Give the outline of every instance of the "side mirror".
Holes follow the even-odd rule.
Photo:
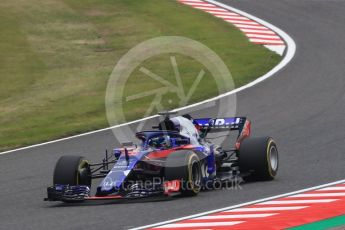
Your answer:
[[[113,152],[116,159],[118,159],[121,155],[121,150],[117,149],[114,149],[114,152]]]

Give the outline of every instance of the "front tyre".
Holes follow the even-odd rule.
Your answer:
[[[277,173],[279,164],[278,151],[276,144],[271,137],[259,137],[255,138],[248,138],[243,140],[240,146],[238,154],[239,167],[241,172],[249,172],[252,178],[259,180],[273,180]]]
[[[182,151],[177,151],[170,154],[167,158],[165,168],[165,180],[181,180],[182,184],[181,185],[181,194],[187,196],[193,196],[197,195],[200,191],[201,187],[202,174],[201,173],[201,163],[199,158],[197,154],[192,151],[188,150],[180,150]]]
[[[66,185],[71,185],[69,186],[78,185],[85,185],[91,187],[91,172],[90,167],[88,161],[84,157],[78,156],[73,156],[67,155],[69,156],[64,156],[60,157],[55,167],[53,179],[53,184]]]

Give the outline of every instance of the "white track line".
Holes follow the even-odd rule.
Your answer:
[[[338,197],[336,196],[344,197],[345,195],[345,193],[338,192],[340,193],[321,193],[305,194],[299,194],[291,196],[289,197],[294,198],[302,198],[306,197],[304,198],[311,197]]]
[[[231,91],[203,101],[173,110],[178,112],[186,109],[195,107],[210,102],[215,101],[219,99],[239,92],[252,87],[258,84],[271,77],[287,65],[291,61],[295,54],[296,48],[296,44],[290,36],[280,29],[269,23],[258,18],[254,16],[239,10],[216,1],[210,0],[206,0],[206,1],[224,8],[231,11],[242,15],[253,20],[258,22],[263,25],[275,32],[284,40],[287,45],[287,51],[285,56],[280,63],[264,75],[249,83],[245,85],[235,89]],[[11,153],[23,150],[26,150],[46,145],[64,141],[89,135],[113,129],[118,128],[150,119],[158,117],[158,115],[154,115],[148,117],[125,123],[118,125],[81,134],[59,139],[42,143],[20,148],[3,152],[0,153],[0,155]]]
[[[341,180],[330,183],[325,184],[308,188],[291,192],[274,196],[269,197],[239,204],[231,206],[213,210],[188,216],[183,217],[175,219],[165,221],[157,223],[139,227],[130,229],[131,230],[137,230],[151,228],[168,224],[184,220],[191,219],[211,214],[214,214],[220,212],[229,212],[233,210],[234,213],[238,210],[242,210],[244,209],[240,207],[256,204],[259,206],[263,202],[264,202],[275,199],[286,197],[297,194],[302,193],[327,187],[342,183],[345,183],[345,179]],[[299,207],[299,209],[305,208],[307,206],[291,206],[294,207]],[[279,208],[283,208],[281,207],[276,207]],[[267,207],[262,207],[265,208]],[[289,209],[284,209],[287,210]],[[271,211],[273,210],[268,210]]]
[[[345,192],[345,186],[337,186],[333,187],[330,187],[317,190],[318,191],[340,191],[344,190]]]
[[[170,224],[158,227],[157,228],[178,228],[195,227],[207,227],[224,226],[231,226],[245,222],[243,221],[229,221],[227,222],[209,222],[191,223],[182,223]]]
[[[313,200],[312,199],[308,200],[279,200],[269,201],[258,204],[259,205],[274,205],[279,204],[277,205],[284,204],[306,204],[323,203],[327,203],[336,201],[339,199],[317,199]]]
[[[279,213],[263,213],[259,214],[238,214],[222,215],[204,216],[195,218],[191,220],[203,220],[220,219],[239,219],[256,218],[262,218],[271,216],[276,215]]]
[[[303,209],[308,207],[310,206],[282,206],[278,207],[259,207],[243,208],[239,208],[231,210],[225,211],[224,211],[225,213],[236,212],[254,212],[271,211],[281,211],[296,210]]]

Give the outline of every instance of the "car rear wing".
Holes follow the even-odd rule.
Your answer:
[[[208,133],[213,132],[218,132],[227,131],[238,130],[238,134],[235,146],[236,149],[239,149],[242,141],[246,138],[250,136],[251,130],[251,122],[245,117],[231,117],[227,118],[206,118],[194,119],[193,122],[196,127],[197,128],[202,132],[202,136],[205,137]]]
[[[229,130],[237,130],[241,131],[247,119],[246,117],[230,117],[226,118],[204,118],[194,119],[193,121],[196,126],[201,130],[208,130],[211,132],[217,132]]]

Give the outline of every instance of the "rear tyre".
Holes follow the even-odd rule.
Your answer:
[[[60,157],[55,167],[53,179],[53,184],[70,185],[85,185],[91,187],[91,174],[90,167],[88,162],[84,157],[78,156],[63,156],[61,157]]]
[[[201,187],[202,174],[201,173],[201,164],[200,159],[197,154],[192,151],[186,150],[177,151],[172,153],[167,157],[165,169],[165,180],[181,180],[182,184],[181,185],[181,194],[185,196],[193,196],[197,195],[200,191]]]
[[[279,161],[278,160],[278,152],[276,144],[271,137],[259,137],[257,138],[248,138],[243,140],[240,146],[238,156],[240,171],[243,173],[250,173],[251,178],[258,180],[273,180],[277,173]]]

